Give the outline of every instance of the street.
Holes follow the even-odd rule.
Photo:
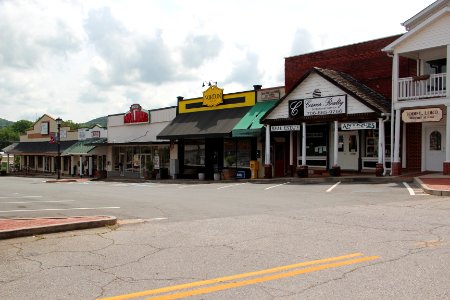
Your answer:
[[[113,215],[119,218],[119,226],[60,233],[0,241],[0,299],[178,299],[187,297],[193,299],[450,299],[450,198],[427,195],[410,183],[325,183],[315,184],[271,183],[263,184],[218,182],[197,184],[103,182],[45,183],[45,179],[4,177],[0,181],[0,218],[14,218],[89,215]]]

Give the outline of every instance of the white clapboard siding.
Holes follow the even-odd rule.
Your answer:
[[[288,110],[288,104],[289,100],[311,98],[314,90],[318,88],[321,92],[322,97],[338,95],[345,95],[345,92],[316,73],[312,73],[284,99],[282,103],[277,106],[269,115],[266,119],[276,119],[287,118],[289,117]],[[369,113],[374,111],[373,110],[350,95],[347,95],[347,114]]]
[[[396,47],[395,50],[396,53],[403,53],[436,47],[442,46],[450,44],[450,13],[445,13],[435,20],[423,28],[419,30],[407,38]]]

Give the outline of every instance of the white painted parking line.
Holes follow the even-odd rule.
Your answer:
[[[0,202],[0,204],[20,204],[37,203],[57,203],[72,202],[76,200],[48,200],[46,201],[14,201],[4,202]]]
[[[245,185],[247,183],[238,183],[236,184],[228,185],[217,188],[218,189],[223,189],[237,186],[241,185]]]
[[[99,207],[85,208],[81,207],[79,208],[64,208],[66,209],[61,208],[57,208],[39,209],[28,209],[14,210],[0,211],[0,213],[19,212],[30,212],[49,211],[59,211],[78,210],[91,210],[110,209],[120,209],[120,207]]]
[[[16,199],[31,198],[41,198],[44,196],[1,196],[0,199]]]
[[[403,184],[406,188],[408,191],[410,195],[414,196],[415,194],[414,190],[410,187],[408,183],[404,182],[403,183]]]
[[[285,185],[290,183],[291,182],[288,182],[284,183],[272,186],[265,188],[265,190],[267,190],[281,186]]]
[[[327,188],[326,192],[330,192],[340,184],[341,182],[340,181],[338,182],[328,189]]]

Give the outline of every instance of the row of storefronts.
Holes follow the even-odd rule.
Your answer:
[[[201,97],[186,99],[178,97],[176,106],[145,111],[139,104],[133,104],[127,112],[108,116],[107,130],[98,126],[73,132],[68,128],[58,128],[55,119],[45,115],[35,123],[34,128],[21,138],[20,143],[10,146],[6,152],[20,157],[20,169],[42,172],[55,172],[59,158],[63,174],[77,176],[100,176],[138,178],[152,177],[169,178],[263,178],[329,173],[337,176],[342,171],[375,173],[379,175],[397,175],[404,171],[450,171],[450,115],[446,113],[450,102],[449,90],[450,78],[446,73],[450,52],[450,11],[448,1],[437,1],[404,23],[408,32],[403,34],[307,54],[285,58],[285,87],[263,88],[257,84],[250,90],[229,94],[215,84],[210,84]],[[60,154],[50,141],[56,137],[60,148]]]

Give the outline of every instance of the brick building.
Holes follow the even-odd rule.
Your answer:
[[[322,172],[333,168],[356,171],[372,171],[390,168],[391,145],[390,122],[392,82],[392,59],[381,50],[385,47],[402,36],[398,35],[291,57],[285,58],[285,80],[286,96],[270,111],[261,119],[266,126],[266,143],[265,160],[267,167],[266,177],[292,175],[296,169]],[[398,61],[402,76],[408,76],[416,71],[416,63],[406,57]]]

